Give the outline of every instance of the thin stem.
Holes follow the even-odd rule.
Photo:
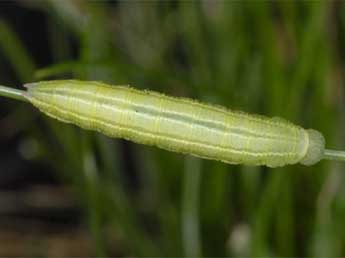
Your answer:
[[[23,93],[26,91],[19,90],[4,86],[0,85],[0,96],[2,96],[18,100],[27,102],[29,101],[25,98]]]
[[[345,151],[333,150],[326,149],[324,152],[324,156],[323,158],[325,159],[332,160],[345,161]]]
[[[186,258],[187,257],[202,257],[202,248],[200,234],[200,220],[199,207],[200,188],[202,173],[202,167],[201,160],[194,157],[188,156],[186,158],[184,178],[184,183],[182,199],[182,242]]]

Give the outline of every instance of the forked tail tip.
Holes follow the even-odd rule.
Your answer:
[[[31,83],[26,83],[22,86],[28,89],[30,89],[38,85],[36,84],[38,83],[33,83],[35,82]]]

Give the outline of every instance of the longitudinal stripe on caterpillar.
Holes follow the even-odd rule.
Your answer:
[[[133,110],[140,110],[141,112],[135,115],[141,116],[145,116],[148,118],[155,117],[155,119],[162,118],[168,120],[174,121],[175,123],[186,124],[190,126],[199,126],[203,127],[208,130],[213,131],[217,133],[221,133],[227,136],[231,135],[235,137],[239,137],[248,142],[250,141],[251,137],[256,137],[260,136],[271,140],[282,141],[282,140],[291,141],[296,141],[296,137],[282,137],[278,138],[279,136],[267,134],[262,135],[258,134],[254,134],[251,130],[243,131],[240,129],[232,127],[227,127],[222,124],[218,123],[212,124],[212,120],[204,121],[206,120],[198,120],[190,116],[185,118],[184,113],[170,113],[158,109],[156,110],[151,106],[146,107],[144,106],[133,105],[133,108],[128,105],[123,107],[123,109],[119,109],[116,105],[111,105],[111,104],[100,101],[102,104],[102,108],[107,109],[110,111],[123,112],[128,112]],[[90,97],[90,94],[84,94],[84,92],[79,92],[81,98],[76,101],[89,105],[93,107],[94,100],[90,100],[84,96],[87,95]],[[55,94],[59,97],[64,98],[68,101],[68,97],[64,94],[60,95],[58,90]],[[127,104],[127,102],[121,101],[113,97],[114,104],[115,103]],[[118,125],[122,127],[126,127],[126,123],[118,123]],[[159,133],[154,129],[149,131],[153,133]],[[76,120],[80,118],[79,116],[75,116]],[[184,139],[186,144],[189,140]],[[48,97],[47,93],[43,93]],[[221,144],[221,140],[219,146],[223,146]],[[248,148],[244,148],[244,150],[248,150]],[[247,151],[248,154],[252,152]],[[290,155],[294,155],[291,152]],[[152,109],[148,108],[151,107]]]
[[[100,120],[93,118],[87,118],[83,116],[78,115],[74,112],[68,111],[64,110],[66,111],[60,111],[71,117],[82,120],[87,121],[91,121],[96,123],[100,123],[106,126],[116,129],[126,128],[132,132],[136,132],[141,131],[138,133],[147,134],[145,135],[155,136],[155,134],[151,131],[145,131],[145,129],[125,126],[123,125],[116,125],[106,121]],[[271,152],[263,153],[253,153],[248,151],[232,150],[228,149],[228,148],[217,145],[207,145],[209,144],[201,141],[195,141],[191,143],[193,144],[202,146],[206,147],[205,146],[216,149],[223,149],[227,151],[239,154],[246,154],[254,156],[266,156],[270,155],[275,156],[283,156],[287,154],[285,153],[269,153]],[[166,134],[168,135],[159,135],[156,137],[169,137],[174,141],[181,142],[179,143],[184,143],[188,142],[187,140],[183,139],[179,139],[175,138],[171,135]],[[55,106],[51,106],[51,107],[56,108]],[[42,105],[46,105],[43,102]],[[290,154],[293,155],[293,153]]]
[[[240,163],[252,165],[265,165],[273,167],[300,162],[306,164],[312,164],[318,161],[324,144],[321,134],[313,130],[306,130],[283,119],[274,119],[233,111],[183,98],[175,98],[152,92],[136,90],[132,88],[120,86],[110,86],[95,82],[67,81],[37,82],[34,87],[29,87],[27,96],[28,100],[44,112],[60,120],[73,123],[87,129],[93,129],[115,137],[120,137],[140,143],[154,145],[169,150],[186,153],[206,158],[221,160],[228,163]]]
[[[204,119],[200,118],[197,120],[185,113],[179,112],[179,113],[169,110],[163,110],[152,105],[140,106],[134,103],[133,108],[138,110],[150,112],[154,115],[161,115],[166,118],[176,118],[181,117],[180,120],[184,120],[187,122],[197,123],[201,125],[204,124],[208,128],[218,128],[221,130],[231,130],[235,133],[242,134],[248,134],[254,137],[266,137],[270,139],[285,140],[289,141],[297,139],[293,136],[289,135],[287,136],[280,134],[269,133],[262,131],[256,131],[241,127],[237,126],[237,127],[217,121],[209,119]],[[54,94],[64,97],[68,94],[74,94],[78,96],[78,101],[83,102],[83,100],[89,99],[90,97],[94,98],[95,94],[78,89],[77,90],[73,89],[69,90],[63,89],[57,89]],[[112,105],[105,102],[105,100],[114,102],[111,104],[117,104],[124,105],[128,106],[128,102],[114,96],[100,96],[99,103],[103,105],[103,108],[112,109]],[[252,117],[248,117],[246,113],[241,112],[237,115],[242,116],[250,121],[261,122],[269,124],[267,125],[282,126],[283,128],[287,128],[278,123],[273,124],[263,120],[253,119]],[[215,109],[211,111],[221,112],[223,110]],[[292,130],[296,131],[296,128],[289,126]],[[46,93],[48,97],[51,93]],[[44,94],[44,91],[41,92]]]

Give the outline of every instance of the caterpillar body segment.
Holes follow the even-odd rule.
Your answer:
[[[125,86],[111,86],[98,82],[88,82],[73,80],[54,81],[40,82],[28,85],[28,90],[25,96],[30,102],[44,113],[61,121],[75,124],[83,128],[99,131],[111,137],[117,137],[148,145],[154,145],[172,151],[191,154],[202,158],[220,160],[227,163],[253,165],[266,165],[270,167],[275,167],[298,163],[309,165],[316,163],[324,156],[324,138],[319,132],[310,129],[306,130],[280,118],[269,118],[226,109],[221,107],[201,103],[190,99],[170,97],[156,92],[138,90]]]

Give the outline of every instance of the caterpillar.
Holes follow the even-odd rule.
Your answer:
[[[55,81],[45,81],[26,84],[27,91],[22,91],[11,89],[13,98],[25,100],[31,103],[41,111],[49,116],[64,122],[74,124],[86,129],[97,131],[111,137],[122,138],[138,143],[156,146],[160,148],[176,152],[194,155],[202,158],[217,160],[232,164],[259,165],[265,165],[269,167],[276,167],[299,163],[306,165],[312,165],[324,158],[343,160],[343,151],[325,150],[325,139],[321,133],[313,129],[305,129],[284,119],[275,117],[271,118],[259,115],[248,114],[240,111],[233,111],[220,106],[205,104],[191,99],[174,97],[147,90],[139,90],[126,86],[111,86],[100,82],[71,80],[57,80]],[[11,95],[7,87],[7,96]]]

